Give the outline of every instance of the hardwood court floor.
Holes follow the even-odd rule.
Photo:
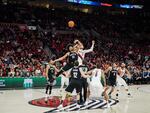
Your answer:
[[[44,92],[46,91],[43,89],[27,89],[25,90],[0,90],[0,113],[43,113],[48,111],[52,108],[34,106],[27,103],[31,100],[41,98],[45,96]],[[133,96],[133,98],[127,98],[125,91],[122,87],[121,90],[121,92],[119,100],[119,103],[118,103],[110,108],[111,109],[101,109],[89,110],[85,110],[79,111],[81,110],[76,111],[72,111],[72,113],[150,113],[150,85],[135,85],[129,87],[131,92]],[[59,93],[59,89],[54,89],[52,93],[52,95],[58,95]],[[112,97],[114,97],[115,98],[114,94]],[[66,112],[62,112],[60,113],[64,113]],[[69,113],[71,112],[67,112],[65,113]]]

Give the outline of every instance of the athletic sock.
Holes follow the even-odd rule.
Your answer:
[[[117,92],[116,97],[117,100],[119,96],[119,95]]]

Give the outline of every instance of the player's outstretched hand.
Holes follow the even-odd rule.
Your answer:
[[[92,40],[92,44],[95,44],[95,40]]]
[[[74,40],[74,44],[77,44],[79,41],[80,40]]]

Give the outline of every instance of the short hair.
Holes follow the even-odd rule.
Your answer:
[[[79,62],[77,60],[74,62],[74,66],[79,66]]]
[[[99,63],[97,63],[96,66],[97,68],[101,68],[101,64]]]
[[[68,44],[66,49],[69,51],[69,47],[73,47],[73,45],[72,44]]]

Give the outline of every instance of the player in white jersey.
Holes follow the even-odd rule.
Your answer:
[[[92,42],[92,45],[90,49],[88,49],[84,50],[84,46],[83,45],[79,40],[76,40],[74,41],[75,47],[77,50],[76,50],[78,54],[78,58],[79,64],[80,65],[84,64],[82,63],[85,57],[85,54],[93,51],[95,43],[94,39]]]
[[[91,94],[90,97],[95,98],[99,98],[102,94],[103,90],[103,86],[101,82],[101,78],[102,74],[101,75],[102,71],[100,68],[95,68],[94,70],[93,68],[91,79],[89,86],[90,86],[90,90]]]
[[[100,64],[97,64],[95,69],[88,71],[90,72],[86,73],[91,75],[90,79],[89,84],[90,93],[89,98],[98,98],[99,99],[102,94],[104,90],[104,88],[101,81],[102,76],[104,79],[103,73],[102,75],[102,70],[100,68]]]
[[[117,82],[117,90],[116,99],[118,99],[120,88],[122,86],[124,86],[128,96],[131,97],[131,95],[128,89],[128,86],[126,82],[123,78],[125,75],[129,77],[130,79],[131,75],[130,72],[127,70],[125,66],[126,66],[125,63],[122,63],[120,67],[118,69]]]

